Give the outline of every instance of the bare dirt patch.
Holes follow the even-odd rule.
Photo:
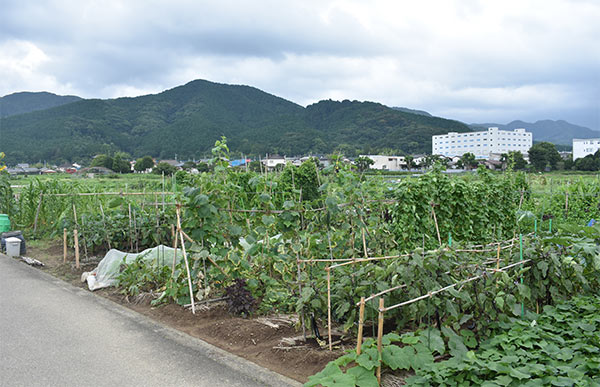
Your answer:
[[[150,298],[134,301],[121,294],[116,288],[96,290],[98,295],[108,298],[146,316],[253,362],[259,365],[301,382],[306,382],[309,376],[323,369],[327,363],[343,354],[344,344],[332,352],[321,348],[315,340],[309,338],[306,343],[296,346],[290,345],[286,339],[303,336],[294,323],[286,322],[286,318],[280,319],[275,316],[259,316],[267,319],[253,318],[246,319],[230,315],[223,303],[216,303],[198,309],[195,316],[188,310],[178,305],[170,304],[154,307],[150,306]],[[75,268],[73,253],[70,250],[67,262],[63,264],[63,252],[62,241],[52,241],[44,244],[37,243],[33,246],[28,246],[28,256],[35,258],[44,263],[43,270],[78,287],[84,287],[80,280],[82,272],[93,270],[103,255],[86,259],[82,258],[80,270]]]

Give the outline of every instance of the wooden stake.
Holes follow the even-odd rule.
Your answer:
[[[299,290],[299,294],[301,297],[302,293],[301,272],[300,265],[300,260],[299,253],[296,253],[297,257],[297,281]],[[304,315],[303,310],[299,313],[300,322],[301,321],[303,336],[305,341],[306,341],[306,331],[304,319]]]
[[[105,234],[109,250],[112,248],[111,245],[110,239],[108,235],[108,228],[106,227],[105,216],[103,209],[102,203],[100,203],[100,207],[103,223],[104,228],[105,230]]]
[[[76,228],[74,231],[74,238],[75,252],[76,268],[79,269],[80,267],[79,245],[78,236],[78,232]]]
[[[366,244],[365,229],[363,228],[361,228],[362,237],[363,247],[364,255],[366,259],[368,256],[367,248]]]
[[[331,323],[331,292],[330,283],[331,285],[330,276],[330,267],[326,267],[327,275],[327,293],[328,315],[328,332],[329,350],[332,351],[332,344]]]
[[[192,308],[192,313],[195,314],[195,307],[193,290],[190,271],[184,242],[183,237],[181,226],[180,217],[180,204],[178,204],[176,208],[177,222],[177,228],[179,232],[182,243],[182,249],[185,263],[186,267],[188,283],[190,296],[190,301]]]
[[[137,218],[135,208],[133,211],[133,221],[134,233],[135,237],[136,253],[139,253],[139,242],[137,226]]]
[[[76,210],[75,203],[73,203],[73,209],[74,217],[75,225],[78,226],[78,222]]]
[[[174,253],[172,265],[172,276],[174,276],[174,272],[176,263],[176,259],[178,243],[178,234],[174,232],[174,241],[173,243]],[[170,225],[172,226],[172,230],[174,229],[174,225]]]
[[[442,244],[442,243],[438,225],[436,214],[434,208],[435,204],[431,203],[432,212],[434,220],[438,241],[441,248]]]
[[[67,230],[65,227],[63,230],[63,263],[66,263],[67,255]]]
[[[43,194],[44,193],[40,193],[40,196],[38,206],[36,212],[34,223],[34,234],[36,233],[37,229],[38,219],[42,204]]]
[[[363,338],[364,313],[365,305],[365,297],[361,297],[360,303],[359,314],[358,339],[357,337],[357,350],[356,348],[357,355],[361,355],[361,350]]]
[[[133,248],[132,231],[132,220],[131,209],[131,205],[129,202],[128,206],[129,224],[129,231],[130,247],[130,251],[133,252]]]
[[[377,345],[377,349],[379,353],[380,359],[382,355],[382,338],[383,334],[384,314],[384,299],[383,297],[379,299],[379,315],[378,322]],[[381,385],[381,364],[377,368],[376,374],[379,385]]]

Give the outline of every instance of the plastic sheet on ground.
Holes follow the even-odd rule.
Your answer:
[[[175,256],[175,249],[164,245],[160,245],[153,248],[147,249],[139,253],[130,253],[124,252],[114,249],[109,250],[105,256],[93,271],[83,273],[81,278],[82,282],[87,282],[89,289],[93,291],[99,289],[116,285],[118,276],[120,272],[121,264],[129,264],[135,261],[139,257],[144,260],[147,264],[159,266],[171,266],[174,258],[177,264],[183,259],[183,252],[178,248]]]

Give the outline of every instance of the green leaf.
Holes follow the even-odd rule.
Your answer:
[[[263,215],[262,218],[262,222],[267,226],[269,226],[275,222],[275,218],[273,216],[269,215]]]
[[[379,357],[379,354],[376,348],[367,348],[363,353],[357,357],[356,362],[361,366],[369,370],[380,365]]]
[[[399,369],[403,369],[408,370],[411,366],[411,361],[415,354],[415,350],[409,346],[400,347],[395,345],[389,345],[382,348],[382,361],[393,370]]]
[[[525,372],[525,367],[520,367],[518,368],[511,368],[510,371],[509,375],[520,380],[524,379],[528,379],[532,376],[529,373]]]
[[[377,378],[372,370],[368,370],[362,367],[357,366],[347,370],[347,373],[355,377],[355,384],[359,387],[378,387],[379,385],[377,381]]]
[[[420,333],[419,337],[422,344],[428,347],[432,352],[436,352],[442,356],[445,352],[445,344],[442,338],[439,330],[431,328],[428,328]]]
[[[434,359],[432,353],[428,348],[421,344],[418,344],[413,347],[416,349],[416,353],[414,357],[413,357],[411,361],[413,369],[417,370],[423,368],[432,363],[433,363]],[[466,354],[466,347],[465,352]]]

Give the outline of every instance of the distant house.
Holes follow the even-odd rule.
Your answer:
[[[176,160],[160,160],[159,163],[166,163],[170,165],[179,169],[181,169],[184,163]]]
[[[6,170],[9,174],[14,175],[38,175],[42,173],[41,169],[30,167],[29,168],[29,164],[19,164],[14,168],[9,168]]]
[[[265,159],[261,160],[264,166],[269,169],[274,169],[278,166],[280,165],[285,166],[286,162],[286,158],[276,154],[274,155],[270,155],[270,156],[267,154]]]
[[[373,155],[372,155],[361,155],[358,157],[365,157],[371,159],[373,162],[369,169],[385,170],[394,171],[398,171],[406,168],[406,161],[404,157],[400,156]]]

